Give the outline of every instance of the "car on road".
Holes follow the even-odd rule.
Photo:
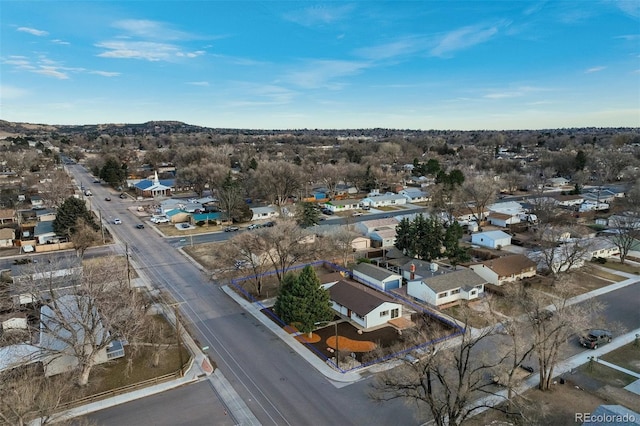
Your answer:
[[[258,224],[251,224],[246,228],[249,230],[257,229],[262,227],[262,225]]]
[[[121,219],[117,218],[116,218],[113,220],[113,224],[118,225],[122,224],[122,223]]]
[[[271,227],[275,226],[275,222],[271,221],[267,222],[262,225],[265,227]]]
[[[138,229],[144,229],[144,224],[137,224],[136,227]]]
[[[232,232],[239,231],[239,227],[235,226],[229,226],[225,228],[224,227],[224,232]]]
[[[596,349],[602,344],[608,343],[612,341],[612,334],[609,330],[599,329],[591,329],[586,332],[580,339],[580,344],[585,347],[591,349]]]
[[[97,180],[97,179],[92,182],[98,184],[100,183],[100,180]]]
[[[352,213],[352,216],[357,217],[357,216],[361,216],[364,214],[361,212],[356,212]]]
[[[157,224],[164,223],[168,223],[171,221],[165,216],[154,216],[149,220],[152,222]]]
[[[111,201],[111,198],[109,197],[105,197],[105,201]]]

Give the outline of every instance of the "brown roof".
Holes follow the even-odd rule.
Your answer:
[[[522,254],[516,254],[493,259],[482,262],[482,264],[486,266],[498,274],[498,276],[502,277],[520,273],[525,270],[537,267],[536,263]]]
[[[514,215],[496,212],[492,212],[489,214],[489,218],[505,219],[509,219],[513,217]]]
[[[383,303],[388,302],[393,302],[395,303],[393,299],[374,289],[362,284],[344,280],[342,280],[337,283],[329,287],[330,298],[335,302],[351,310],[362,317],[363,317]]]
[[[0,209],[0,219],[5,219],[14,218],[15,216],[16,211],[12,209]]]
[[[4,228],[0,229],[0,239],[14,239],[15,237],[15,233],[14,229],[10,228]]]

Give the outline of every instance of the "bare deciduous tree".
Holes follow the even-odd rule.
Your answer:
[[[427,351],[417,362],[405,362],[399,367],[382,373],[376,377],[371,395],[374,400],[383,401],[402,399],[409,403],[416,404],[419,409],[428,409],[436,425],[461,425],[477,411],[486,408],[490,408],[503,411],[505,409],[489,401],[477,398],[496,393],[492,380],[488,379],[500,365],[501,359],[491,359],[481,353],[481,345],[492,336],[493,330],[489,328],[477,333],[471,333],[470,329],[462,333],[449,349]],[[431,334],[427,329],[426,336]]]
[[[100,240],[100,231],[96,231],[89,223],[88,225],[83,218],[79,217],[76,221],[75,231],[70,235],[70,239],[73,244],[77,254],[82,258],[87,248],[89,248]]]
[[[297,193],[303,180],[302,175],[302,171],[299,166],[285,161],[280,160],[278,161],[268,162],[259,164],[258,168],[253,175],[253,181],[255,186],[259,188],[266,197],[272,202],[281,207],[289,197]]]
[[[462,186],[462,196],[464,199],[464,203],[468,211],[472,214],[475,221],[480,224],[485,218],[486,207],[490,204],[495,201],[497,193],[497,185],[491,177],[485,176],[475,176],[466,179]]]
[[[32,422],[38,420],[40,424],[49,424],[55,421],[55,413],[59,411],[64,401],[68,401],[75,391],[71,382],[65,378],[45,378],[40,368],[36,364],[19,367],[0,373],[0,423],[8,425],[15,425],[20,426],[32,424]]]
[[[539,389],[549,391],[560,352],[573,335],[593,326],[595,320],[603,309],[603,305],[592,299],[579,304],[570,304],[572,289],[575,285],[573,276],[567,274],[559,281],[555,283],[553,296],[548,293],[526,288],[522,285],[515,287],[510,300],[521,307],[527,313],[526,317],[532,331],[529,336],[532,342],[539,369]]]
[[[145,306],[140,297],[129,285],[126,273],[127,269],[120,258],[105,257],[92,260],[84,265],[82,272],[64,275],[56,271],[62,271],[66,267],[56,267],[56,262],[31,264],[31,272],[15,284],[17,293],[30,295],[35,300],[45,301],[40,314],[41,346],[45,367],[57,370],[73,369],[77,375],[76,383],[80,386],[85,386],[88,382],[90,372],[101,356],[102,352],[115,340],[134,341],[143,321]]]

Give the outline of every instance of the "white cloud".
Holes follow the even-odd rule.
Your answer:
[[[94,74],[99,75],[105,77],[116,77],[121,75],[121,73],[117,72],[111,72],[95,70],[93,71],[89,71],[90,74]]]
[[[125,31],[128,35],[148,39],[173,40],[180,40],[192,38],[188,33],[172,29],[169,25],[158,21],[144,20],[128,19],[114,22],[111,26]]]
[[[42,67],[33,71],[35,73],[36,73],[64,80],[69,79],[69,77],[67,73],[60,71],[56,67],[46,66],[42,66]]]
[[[408,38],[372,47],[358,49],[355,53],[359,56],[374,60],[382,60],[412,54],[425,49],[427,43],[425,39],[421,38]]]
[[[624,13],[634,18],[640,18],[640,3],[636,0],[610,0],[614,5]]]
[[[17,31],[26,33],[37,36],[47,36],[49,33],[47,31],[26,27],[18,27]]]
[[[298,24],[304,26],[309,27],[321,25],[333,24],[337,22],[345,19],[354,8],[353,5],[330,6],[325,4],[326,5],[318,5],[287,13],[284,15],[284,19]]]
[[[10,56],[9,58],[2,61],[4,64],[11,65],[18,69],[26,70],[30,70],[35,68],[30,62],[27,57],[23,56]]]
[[[303,69],[290,72],[286,77],[286,81],[290,82],[298,86],[306,88],[322,88],[320,87],[335,89],[342,87],[342,84],[334,82],[332,80],[342,77],[356,75],[371,65],[367,62],[330,60],[312,60]]]
[[[27,90],[17,87],[4,85],[0,85],[0,92],[2,99],[18,99],[25,96],[29,93]]]
[[[96,47],[102,48],[106,50],[105,52],[98,54],[99,57],[112,58],[138,59],[152,61],[169,61],[176,57],[181,52],[177,46],[169,44],[143,41],[109,41],[96,44]]]
[[[602,71],[607,68],[604,66],[595,66],[597,67],[592,67],[585,70],[584,72],[588,74],[590,73],[594,73]]]
[[[488,99],[505,99],[522,97],[528,94],[536,92],[546,91],[547,89],[537,87],[527,86],[522,86],[500,91],[492,91],[484,95],[483,98]]]
[[[52,43],[60,45],[70,45],[70,43],[62,40],[56,39],[50,41],[52,42]]]
[[[196,82],[188,82],[185,84],[196,86],[208,87],[209,86],[209,82],[205,81],[200,81]]]
[[[436,46],[432,49],[430,53],[435,56],[446,56],[455,51],[465,49],[478,44],[486,42],[495,36],[498,32],[498,25],[489,26],[475,25],[461,28],[450,32],[441,37]]]

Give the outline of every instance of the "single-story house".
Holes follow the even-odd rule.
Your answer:
[[[57,211],[55,209],[43,208],[45,209],[40,209],[36,211],[36,218],[38,222],[49,221],[54,221],[56,218]]]
[[[0,330],[4,331],[11,330],[28,330],[28,321],[27,314],[23,312],[11,312],[9,313],[0,315]]]
[[[577,194],[573,195],[572,193],[568,195],[557,195],[553,197],[555,199],[558,206],[567,207],[574,207],[579,205],[583,203],[584,199],[582,195]]]
[[[175,185],[175,180],[172,179],[168,180],[160,180],[156,171],[153,179],[143,179],[133,185],[137,195],[144,197],[163,197],[170,196]]]
[[[615,234],[610,237],[597,237],[590,240],[589,245],[589,249],[593,259],[594,257],[607,258],[621,255],[620,254],[619,247],[614,244]]]
[[[376,208],[379,207],[403,205],[407,203],[407,198],[403,195],[392,193],[388,193],[386,194],[378,195],[374,195],[368,196],[361,201],[363,205]]]
[[[537,272],[537,263],[521,254],[514,254],[484,261],[478,264],[471,265],[470,269],[488,282],[495,285],[502,285],[509,282],[513,282],[521,279],[535,276]]]
[[[437,275],[441,275],[450,271],[450,269],[441,267],[438,263],[417,259],[411,259],[400,266],[400,272],[402,275],[403,279],[407,281],[421,279],[427,277],[432,277]]]
[[[493,213],[493,212],[506,214],[517,215],[521,214],[526,212],[526,210],[520,202],[514,201],[504,201],[500,202],[494,203],[487,207],[490,213],[489,214]]]
[[[271,206],[266,206],[262,207],[254,207],[250,208],[253,214],[251,219],[252,221],[257,220],[261,220],[274,218],[279,216],[277,209]]]
[[[41,360],[41,349],[37,346],[29,344],[15,344],[17,345],[12,345],[0,347],[0,372],[12,369],[21,366],[37,362]]]
[[[547,184],[550,186],[556,187],[560,187],[568,185],[571,181],[563,177],[556,177],[558,178],[553,178],[547,179]]]
[[[11,223],[15,223],[17,220],[16,210],[12,209],[0,209],[0,225],[5,224]]]
[[[56,311],[48,305],[43,305],[40,310],[40,335],[39,346],[42,350],[44,372],[47,377],[58,374],[71,371],[79,364],[73,346],[69,345],[69,339],[87,345],[104,345],[110,337],[110,333],[102,326],[99,314],[91,304],[84,297],[73,295],[60,296],[56,301]],[[113,359],[124,357],[124,351],[121,343],[118,342],[100,350],[94,359],[95,364],[101,364]],[[91,338],[85,334],[86,328],[82,326],[81,322],[96,324],[92,331],[96,334]]]
[[[337,199],[333,200],[327,201],[323,203],[323,207],[335,213],[341,211],[356,210],[361,208],[362,204],[360,199],[344,199],[340,200]]]
[[[590,189],[592,190],[585,191],[582,195],[585,200],[593,201],[603,203],[609,203],[613,202],[617,198],[623,198],[625,194],[624,192],[616,192],[606,189],[598,191],[597,189]]]
[[[413,203],[426,202],[430,200],[430,197],[428,193],[418,188],[407,188],[400,191],[399,190],[399,194],[405,196],[409,203]]]
[[[10,285],[10,294],[16,304],[21,305],[32,303],[38,299],[38,294],[41,292],[54,290],[63,292],[65,289],[74,287],[78,285],[83,269],[81,259],[74,255],[57,257],[55,261],[49,262],[32,263],[16,265],[12,265],[11,270],[12,282]]]
[[[361,237],[356,237],[352,240],[351,245],[354,251],[358,251],[365,250],[369,249],[371,245],[371,241],[369,238]]]
[[[353,268],[353,278],[358,281],[383,290],[386,291],[402,287],[402,276],[386,269],[367,263],[360,263]]]
[[[54,241],[57,239],[57,235],[54,230],[53,221],[43,221],[36,224],[34,231],[34,236],[38,243],[39,244],[46,244]]]
[[[15,230],[11,228],[3,228],[1,229],[0,230],[0,248],[8,248],[13,247],[13,242],[15,238]]]
[[[521,221],[518,215],[506,214],[508,213],[491,212],[488,217],[488,222],[492,225],[501,227],[505,228],[511,225],[516,224],[521,222]]]
[[[32,209],[41,209],[45,207],[44,204],[44,200],[39,196],[31,196],[30,199],[30,201]]]
[[[171,210],[181,210],[186,206],[187,202],[181,199],[167,199],[160,202],[159,213],[164,214]]]
[[[499,231],[488,231],[480,232],[472,234],[471,239],[471,243],[477,245],[494,249],[496,249],[511,245],[511,236],[505,232],[497,230]]]
[[[582,267],[586,261],[590,260],[592,256],[589,244],[582,241],[574,241],[562,244],[557,247],[544,250],[527,252],[526,256],[537,263],[537,269],[540,271],[548,271],[554,273],[564,272],[568,270],[575,269]],[[574,247],[577,243],[580,247]]]
[[[344,280],[341,280],[336,283],[329,286],[328,289],[333,309],[341,315],[345,316],[365,329],[367,329],[385,324],[390,320],[402,316],[402,305],[396,302],[390,297],[372,288],[362,284]]]
[[[376,248],[385,247],[391,247],[395,245],[397,233],[395,228],[384,228],[372,232],[368,235],[371,241],[371,246]]]
[[[484,291],[484,285],[488,282],[470,269],[461,269],[444,274],[415,280],[407,282],[407,294],[410,296],[434,306],[439,306],[461,300],[472,300],[478,298]]]
[[[164,212],[164,214],[168,217],[172,224],[173,223],[179,223],[188,222],[191,220],[192,214],[189,213],[183,210],[177,209],[173,209],[175,210],[169,210]]]
[[[394,218],[384,218],[382,219],[378,219],[362,221],[355,224],[356,231],[366,236],[368,236],[373,232],[380,229],[394,229],[398,226],[399,222]]]

